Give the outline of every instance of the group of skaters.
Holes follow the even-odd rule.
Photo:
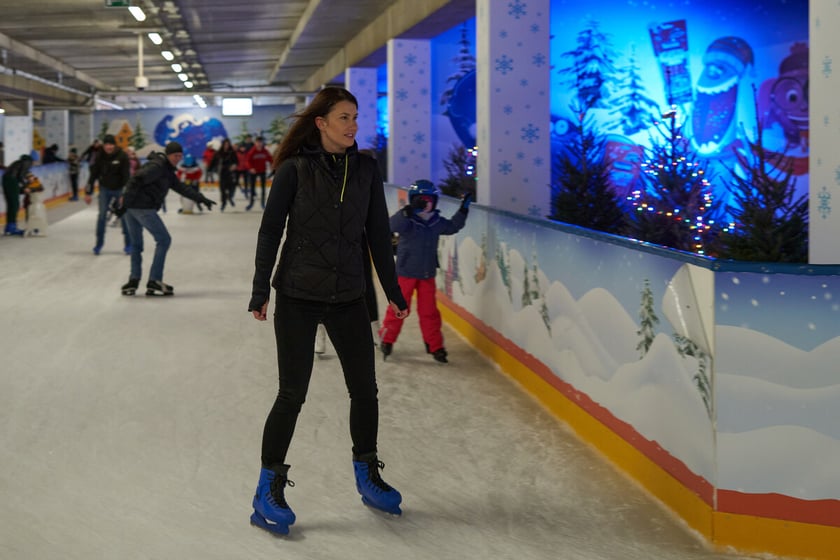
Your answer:
[[[205,182],[218,181],[221,202],[220,208],[223,212],[227,206],[235,207],[234,199],[237,189],[241,190],[247,201],[245,210],[249,211],[254,207],[256,200],[256,188],[259,181],[261,209],[265,208],[267,183],[272,165],[273,154],[266,148],[265,139],[261,136],[253,138],[250,134],[234,147],[230,139],[225,138],[217,149],[209,142],[202,158],[205,165]]]

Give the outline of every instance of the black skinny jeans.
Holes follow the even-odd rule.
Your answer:
[[[365,298],[361,297],[349,303],[333,304],[290,298],[275,291],[276,299],[274,319],[279,375],[279,392],[266,421],[262,443],[262,465],[267,468],[284,463],[300,411],[306,397],[313,367],[315,334],[318,323],[323,323],[339,358],[351,401],[349,422],[354,456],[376,451],[378,432],[378,404],[373,341]]]

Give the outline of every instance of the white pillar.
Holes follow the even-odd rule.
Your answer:
[[[544,218],[550,213],[550,47],[549,42],[550,0],[499,3],[491,0],[477,0],[477,142],[478,146],[477,167],[478,176],[477,199],[480,203],[520,214]]]
[[[432,179],[431,150],[431,50],[429,41],[391,39],[387,43],[389,140],[388,145],[388,182],[396,185],[407,186],[419,179]]]
[[[809,110],[810,127],[809,154],[809,262],[815,264],[840,264],[840,165],[840,153],[837,149],[840,139],[840,112],[837,108],[836,93],[840,88],[840,35],[835,24],[840,23],[840,5],[819,0],[810,0],[809,78],[814,77],[815,87],[810,89]]]
[[[370,68],[352,67],[345,70],[345,86],[357,99],[359,112],[358,123],[359,127],[356,138],[359,149],[374,149],[376,145],[377,121],[377,68]]]
[[[80,155],[92,142],[94,138],[93,121],[92,113],[74,113],[70,117],[71,130],[70,139],[70,146],[76,147]]]
[[[50,145],[55,144],[59,146],[58,155],[65,159],[69,149],[69,110],[44,110],[44,130],[45,146],[49,147]]]
[[[31,155],[33,147],[33,134],[34,128],[32,117],[28,115],[26,116],[5,116],[4,137],[3,135],[5,163],[8,166],[23,155]]]

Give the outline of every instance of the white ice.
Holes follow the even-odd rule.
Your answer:
[[[178,198],[170,195],[165,220],[173,237],[164,279],[177,291],[173,298],[123,297],[118,291],[130,271],[118,228],[108,227],[103,254],[93,256],[95,209],[73,201],[51,211],[48,238],[0,238],[0,559],[123,559],[332,559],[359,558],[700,560],[739,557],[710,551],[693,532],[572,433],[446,326],[444,332],[451,363],[441,367],[425,353],[415,314],[410,317],[389,361],[377,358],[381,414],[379,450],[386,467],[382,475],[404,495],[404,514],[399,518],[378,515],[362,505],[354,487],[347,422],[348,400],[337,358],[329,345],[325,357],[316,361],[312,384],[288,457],[295,486],[286,495],[298,518],[289,538],[277,538],[248,524],[258,469],[263,422],[278,388],[272,322],[256,322],[247,311],[259,211],[245,212],[241,195],[234,212],[177,215]],[[148,270],[153,244],[147,234],[144,273]]]

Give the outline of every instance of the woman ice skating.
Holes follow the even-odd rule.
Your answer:
[[[279,391],[265,424],[262,442],[261,471],[253,503],[252,523],[276,534],[287,534],[296,517],[285,498],[285,486],[292,486],[286,457],[301,408],[306,396],[313,367],[315,334],[319,323],[323,324],[340,360],[350,398],[349,426],[352,443],[352,464],[357,489],[365,505],[394,514],[400,514],[401,494],[381,478],[380,471],[384,466],[377,456],[378,408],[373,335],[365,299],[364,260],[370,254],[391,308],[402,319],[409,313],[397,281],[383,183],[375,159],[358,152],[356,142],[358,102],[346,88],[330,87],[321,90],[306,108],[299,112],[274,157],[275,174],[258,235],[252,293],[248,308],[259,322],[267,319],[270,287],[275,288],[274,324],[279,370]],[[286,235],[275,275],[271,280],[284,230]]]

